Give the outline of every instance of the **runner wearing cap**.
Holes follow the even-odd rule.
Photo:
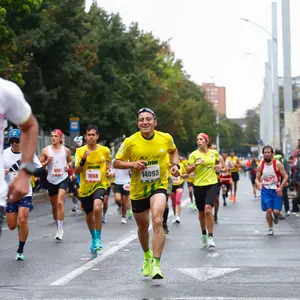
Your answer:
[[[216,171],[219,172],[223,165],[219,161],[219,156],[217,151],[209,149],[210,143],[210,139],[208,135],[204,133],[199,133],[197,136],[197,144],[199,148],[191,153],[188,160],[188,166],[186,167],[187,173],[194,172],[195,176],[194,181],[194,195],[197,207],[199,212],[198,215],[202,231],[202,246],[207,247],[215,247],[215,243],[213,237],[214,219],[212,211],[218,190],[218,181]],[[208,232],[208,239],[207,236],[207,230]]]
[[[40,161],[42,164],[42,166],[47,168],[48,191],[50,200],[52,207],[52,212],[53,218],[57,225],[57,231],[55,237],[58,240],[62,240],[63,236],[64,206],[64,201],[66,193],[68,186],[68,171],[72,166],[72,160],[70,150],[62,145],[62,131],[58,129],[54,129],[51,134],[51,145],[44,148],[41,153],[40,157]]]
[[[8,203],[6,209],[7,220],[8,228],[11,230],[15,230],[18,225],[19,231],[18,229],[19,244],[16,256],[16,260],[21,260],[22,262],[25,258],[23,253],[23,249],[27,239],[29,230],[28,227],[28,218],[29,212],[33,209],[32,200],[32,188],[30,182],[28,182],[28,193],[22,198],[18,201],[13,203]],[[8,132],[8,137],[11,147],[7,148],[3,151],[3,158],[5,173],[5,181],[9,184],[13,183],[19,174],[22,156],[20,144],[20,137],[21,133],[20,129],[13,129]],[[40,161],[34,153],[33,162],[35,168],[43,170],[41,166]]]

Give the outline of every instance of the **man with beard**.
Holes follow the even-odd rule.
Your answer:
[[[282,205],[282,191],[286,184],[288,179],[288,176],[282,164],[277,160],[273,159],[274,152],[272,146],[266,146],[262,149],[263,159],[257,168],[256,181],[257,188],[261,191],[261,206],[263,211],[266,211],[266,217],[269,228],[268,235],[274,235],[273,223],[277,224],[279,220],[279,216]]]

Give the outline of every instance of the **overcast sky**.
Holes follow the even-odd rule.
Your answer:
[[[261,25],[271,32],[271,3],[277,1],[267,0],[98,0],[99,6],[110,12],[119,12],[126,26],[132,22],[138,22],[141,29],[145,31],[150,31],[161,40],[165,41],[171,38],[171,47],[177,58],[182,59],[185,71],[191,75],[191,79],[199,84],[214,81],[217,85],[226,87],[227,107],[227,117],[232,118],[243,117],[247,109],[252,108],[260,103],[263,92],[264,63],[267,59],[267,44],[268,34],[252,24],[239,20],[245,18]],[[291,10],[291,38],[292,60],[292,76],[300,75],[300,16],[300,0],[290,0]],[[283,75],[282,50],[281,1],[277,0],[278,18],[278,42],[279,76]],[[93,0],[86,0],[88,8]]]

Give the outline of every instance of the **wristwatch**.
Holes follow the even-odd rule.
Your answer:
[[[24,170],[27,174],[32,175],[34,174],[35,170],[36,169],[34,164],[30,162],[24,162],[22,163],[21,164],[19,170]]]

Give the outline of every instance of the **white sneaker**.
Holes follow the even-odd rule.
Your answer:
[[[178,223],[176,221],[176,215],[175,217],[172,221],[173,225],[174,224]]]
[[[270,228],[267,233],[267,235],[272,236],[274,235],[274,230],[271,228]]]
[[[216,247],[215,246],[214,238],[210,236],[209,238],[208,236],[207,242],[207,246],[208,248],[212,247]]]
[[[179,224],[180,222],[180,216],[176,216],[175,222]]]
[[[62,240],[63,239],[63,235],[64,233],[63,229],[58,229],[54,239],[58,240]]]
[[[286,216],[290,216],[291,215],[291,211],[289,210],[286,212]]]
[[[207,247],[208,246],[207,239],[207,235],[202,234],[201,241],[202,247]]]
[[[126,224],[127,222],[126,218],[124,217],[122,217],[121,222],[122,224]]]

